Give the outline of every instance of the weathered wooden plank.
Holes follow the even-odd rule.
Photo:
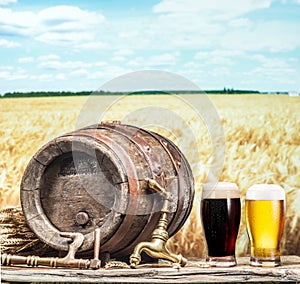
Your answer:
[[[169,267],[163,264],[154,266],[152,265],[146,265],[142,266],[138,269],[115,269],[83,270],[60,269],[40,268],[8,267],[2,267],[1,277],[2,281],[15,282],[57,282],[106,283],[200,283],[248,282],[290,282],[295,283],[300,282],[300,257],[292,256],[286,256],[282,258],[282,266],[274,268],[257,268],[248,266],[249,258],[238,258],[238,266],[230,268],[212,268],[204,267],[203,262],[199,261],[189,261],[186,267],[180,269]]]

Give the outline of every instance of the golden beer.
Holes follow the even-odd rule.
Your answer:
[[[250,264],[256,266],[275,266],[280,265],[280,243],[283,233],[285,214],[285,195],[283,190],[281,187],[273,185],[257,185],[248,189],[246,196],[246,224],[251,246],[251,255]]]

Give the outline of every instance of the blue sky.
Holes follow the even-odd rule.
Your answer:
[[[11,91],[66,90],[76,91],[97,89],[104,83],[118,76],[134,71],[149,69],[169,71],[183,76],[195,83],[202,89],[223,89],[223,87],[238,89],[248,89],[264,91],[300,91],[300,0],[209,0],[187,0],[135,1],[119,0],[83,1],[63,1],[0,0],[0,94]]]

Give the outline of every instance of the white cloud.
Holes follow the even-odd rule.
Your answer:
[[[204,0],[164,0],[154,6],[153,10],[155,13],[176,14],[196,14],[200,17],[211,17],[221,19],[228,19],[236,17],[259,9],[264,9],[270,7],[272,0],[245,0],[241,1],[233,0],[212,0],[208,1]]]
[[[0,77],[1,79],[5,79],[8,80],[8,79],[10,75],[11,74],[7,71],[0,71]]]
[[[94,42],[96,38],[97,31],[100,30],[105,20],[104,16],[100,13],[86,11],[74,6],[61,5],[47,8],[38,12],[24,11],[20,12],[9,9],[0,9],[0,29],[3,35],[20,35],[29,37],[48,44],[61,45],[77,45],[81,44],[86,48],[90,47],[95,48]],[[98,43],[97,48],[101,45]]]
[[[40,68],[56,70],[60,70],[67,69],[72,70],[84,67],[90,64],[86,63],[85,63],[81,61],[64,61],[54,60],[50,60],[48,61],[44,61],[39,64],[39,66]]]
[[[12,66],[8,66],[6,65],[4,66],[0,66],[0,71],[4,70],[7,71],[12,70],[16,67]]]
[[[267,17],[259,20],[253,18],[253,11],[264,9],[271,9],[271,2],[276,0],[247,0],[243,1],[229,0],[220,1],[216,0],[207,1],[201,0],[164,0],[154,6],[153,10],[158,16],[156,20],[145,30],[144,38],[150,38],[154,45],[158,43],[162,47],[167,48],[194,49],[235,49],[247,51],[257,51],[262,50],[268,52],[280,52],[293,50],[300,46],[300,26],[296,20],[290,19],[283,19],[274,20]],[[135,43],[139,40],[135,38]]]
[[[220,66],[218,66],[216,67],[210,71],[210,76],[219,78],[221,77],[228,76],[232,75],[232,74],[228,68],[226,67]]]
[[[300,46],[300,37],[295,35],[300,35],[300,28],[299,24],[295,22],[281,21],[270,21],[264,22],[253,23],[253,25],[249,27],[245,28],[229,30],[220,39],[221,47],[226,48],[232,46],[237,49],[241,50],[250,51],[255,51],[262,50],[272,52],[276,52],[289,51],[294,49]]]
[[[244,79],[249,78],[264,78],[265,82],[266,82],[270,85],[278,84],[282,85],[286,89],[288,85],[296,84],[299,80],[300,75],[296,67],[298,62],[293,58],[283,58],[277,57],[271,56],[273,57],[267,57],[261,54],[256,54],[252,56],[251,55],[250,59],[258,63],[255,67],[245,72],[244,73]]]
[[[23,35],[47,44],[65,46],[70,46],[74,52],[84,49],[92,50],[103,49],[114,49],[118,50],[110,57],[113,61],[125,62],[133,55],[132,51],[141,50],[148,50],[151,46],[151,50],[177,50],[181,49],[196,50],[207,48],[219,48],[249,50],[282,51],[291,50],[299,46],[299,23],[280,20],[271,22],[267,17],[259,21],[253,20],[252,13],[258,10],[269,9],[273,0],[212,0],[208,1],[200,0],[162,0],[152,8],[154,13],[141,18],[133,17],[118,18],[113,21],[106,20],[103,14],[97,11],[88,11],[75,6],[60,5],[51,7],[35,12],[24,11],[20,12],[9,9],[0,9],[0,29],[2,33]]]
[[[55,54],[46,54],[48,55],[43,55],[38,57],[38,60],[41,61],[57,60],[61,59],[59,58],[61,57]]]
[[[58,80],[68,82],[69,85],[73,84],[77,90],[84,84],[85,88],[92,88],[91,86],[89,87],[89,83],[96,80],[102,82],[123,74],[128,72],[131,70],[118,66],[113,66],[109,65],[105,62],[101,61],[91,62],[93,63],[78,61],[60,61],[59,59],[51,60],[51,57],[55,58],[54,54],[50,54],[45,56],[37,58],[41,62],[37,65],[40,69],[39,73],[29,75],[28,78],[29,80],[55,84],[51,88],[56,87],[55,82]],[[1,71],[3,71],[2,77],[8,78],[7,73],[12,73],[12,70],[8,70],[0,68],[0,79],[1,77]],[[61,85],[58,89],[62,89]],[[50,60],[46,60],[48,57]],[[45,61],[41,61],[42,58]]]
[[[245,27],[249,27],[251,23],[249,20],[250,19],[244,18],[235,18],[237,19],[233,19],[229,21],[229,26],[233,27],[234,28]]]
[[[29,63],[34,61],[34,58],[32,57],[22,57],[18,59],[18,63]]]
[[[240,51],[236,50],[213,50],[211,51],[201,52],[197,52],[194,58],[199,61],[203,64],[225,65],[233,65],[234,63],[234,58],[244,56],[244,53]]]
[[[143,38],[149,38],[154,48],[160,45],[160,48],[171,49],[177,48],[184,49],[209,49],[213,48],[226,49],[237,49],[247,51],[256,51],[261,50],[265,51],[278,52],[292,50],[300,46],[300,27],[297,21],[286,19],[272,20],[268,17],[258,20],[253,17],[255,11],[272,8],[271,4],[273,0],[246,0],[242,1],[232,0],[212,0],[208,1],[200,0],[163,0],[153,7],[153,12],[159,16],[144,30]],[[135,42],[139,42],[138,38],[131,38]],[[148,43],[144,41],[144,46]]]
[[[135,52],[131,49],[127,49],[129,48],[125,49],[121,49],[114,52],[114,55],[117,56],[127,56],[135,54],[133,53]]]
[[[294,58],[284,58],[272,57],[270,58],[265,56],[261,54],[256,54],[250,57],[251,61],[252,60],[258,61],[261,65],[262,67],[270,69],[292,69],[290,62],[291,63],[297,63],[297,60]]]
[[[51,74],[40,74],[42,75],[38,75],[36,78],[37,80],[45,82],[49,82],[53,80],[53,75]]]
[[[80,30],[84,30],[88,29],[92,27],[95,29],[99,24],[104,22],[105,20],[104,16],[101,14],[93,12],[83,10],[75,6],[70,6],[62,5],[60,6],[56,6],[48,8],[42,10],[38,13],[39,21],[42,24],[48,27],[52,31],[56,31],[60,32],[64,31],[67,32],[76,30],[76,31]]]
[[[246,75],[245,76],[258,78],[259,77],[263,77],[267,81],[274,84],[274,82],[283,86],[285,86],[288,84],[295,83],[299,81],[299,75],[298,75],[296,70],[292,68],[288,67],[276,68],[272,68],[265,66],[259,66],[249,71],[244,73]]]
[[[116,56],[112,56],[111,60],[115,61],[122,62],[126,61],[126,58],[123,56],[118,56],[114,55]]]
[[[107,62],[101,61],[96,61],[98,62],[94,62],[93,65],[93,66],[98,67],[100,67],[107,66]]]
[[[71,76],[75,76],[82,77],[82,76],[86,77],[89,73],[86,69],[82,68],[78,69],[77,69],[71,72],[70,74]]]
[[[95,37],[95,32],[105,20],[104,16],[101,14],[83,10],[74,6],[70,6],[63,5],[59,6],[56,6],[41,10],[38,14],[39,24],[42,30],[40,34],[35,39],[48,43],[62,45],[73,44],[83,42],[91,42]]]
[[[82,70],[87,70],[93,68],[102,68],[108,65],[107,64],[107,63],[103,61],[90,62],[76,61],[68,60],[70,61],[61,61],[59,57],[55,57],[57,56],[52,54],[41,57],[43,58],[39,57],[40,62],[38,66],[39,68],[43,69],[54,70],[52,71],[61,70],[73,70],[75,71],[71,74],[76,74],[80,71],[82,74]]]
[[[56,82],[58,80],[62,81],[67,80],[67,74],[61,73],[55,74],[51,74],[43,73],[45,74],[33,75],[29,76],[29,79],[32,80],[41,82],[45,83],[45,82],[49,83],[52,82]],[[61,90],[61,88],[58,88],[58,90]],[[41,89],[44,90],[45,88]]]
[[[224,49],[222,50],[216,49],[218,50],[214,50],[207,52],[200,52],[196,53],[195,58],[196,59],[204,59],[208,57],[231,57],[240,56],[244,55],[244,52],[237,50],[228,50]]]
[[[116,77],[127,73],[132,71],[131,69],[120,67],[122,66],[107,65],[100,70],[94,71],[90,71],[87,77],[87,79],[92,80],[97,80],[101,82],[103,82],[106,80],[111,80],[112,78],[116,78]]]
[[[0,0],[0,5],[8,5],[12,3],[17,3],[17,0]]]
[[[4,9],[0,8],[0,28],[2,32],[2,34],[7,35],[17,35],[28,36],[32,35],[35,31],[34,27],[36,27],[38,23],[37,18],[35,13],[29,11],[15,12],[13,10],[9,9]]]
[[[57,74],[55,75],[55,79],[60,80],[66,80],[67,78],[66,74],[62,73]]]
[[[20,45],[20,44],[14,41],[10,41],[5,39],[0,39],[0,46],[7,48],[12,48],[19,47]]]
[[[113,55],[112,60],[117,61],[121,61],[119,62],[125,61],[128,57],[133,55],[134,53],[135,52],[131,49],[125,48],[124,49],[120,49],[114,52]]]
[[[151,56],[144,64],[147,66],[153,67],[166,66],[175,65],[176,63],[177,58],[179,55],[179,53],[165,53],[163,54],[157,55],[155,56]]]
[[[118,35],[121,39],[125,40],[129,38],[136,37],[141,35],[138,30],[134,30],[130,29],[128,30],[124,30],[120,32],[119,33]]]
[[[180,54],[179,52],[175,52],[173,53],[165,53],[157,55],[151,56],[147,58],[139,56],[129,61],[128,64],[130,66],[137,67],[145,69],[154,67],[157,68],[176,65],[177,60]]]
[[[91,41],[87,42],[82,41],[84,42],[82,42],[77,44],[77,48],[82,49],[90,49],[88,50],[97,49],[101,49],[106,48],[109,46],[106,43],[99,41],[96,40],[96,42],[92,37]]]
[[[191,70],[192,69],[199,69],[200,65],[197,61],[196,63],[194,59],[193,61],[189,61],[184,64],[183,66],[186,68]]]
[[[12,67],[14,68],[6,68],[6,70],[1,68],[4,71],[0,71],[0,78],[5,80],[10,81],[24,79],[28,78],[28,76],[25,70],[21,68],[16,68]]]
[[[136,57],[130,60],[129,60],[127,64],[130,66],[135,67],[141,67],[145,62],[144,58],[140,56],[138,57]]]
[[[62,33],[58,32],[45,32],[35,37],[36,40],[49,44],[58,45],[70,45],[79,44],[83,41],[92,41],[94,37],[93,36],[90,32],[80,32],[77,31],[75,32]]]

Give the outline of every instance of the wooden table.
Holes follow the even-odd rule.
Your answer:
[[[10,267],[2,267],[1,276],[2,283],[9,282],[21,282],[25,283],[40,282],[56,282],[105,283],[200,283],[245,282],[249,283],[254,282],[283,282],[300,283],[300,257],[296,256],[282,256],[282,266],[274,268],[257,268],[249,266],[249,258],[244,257],[237,259],[238,263],[237,267],[227,268],[213,268],[203,267],[203,261],[197,260],[189,260],[188,264],[183,268],[175,268],[157,265],[154,268],[153,265],[144,265],[137,269],[119,268],[110,269],[88,270],[62,269],[40,268]]]

